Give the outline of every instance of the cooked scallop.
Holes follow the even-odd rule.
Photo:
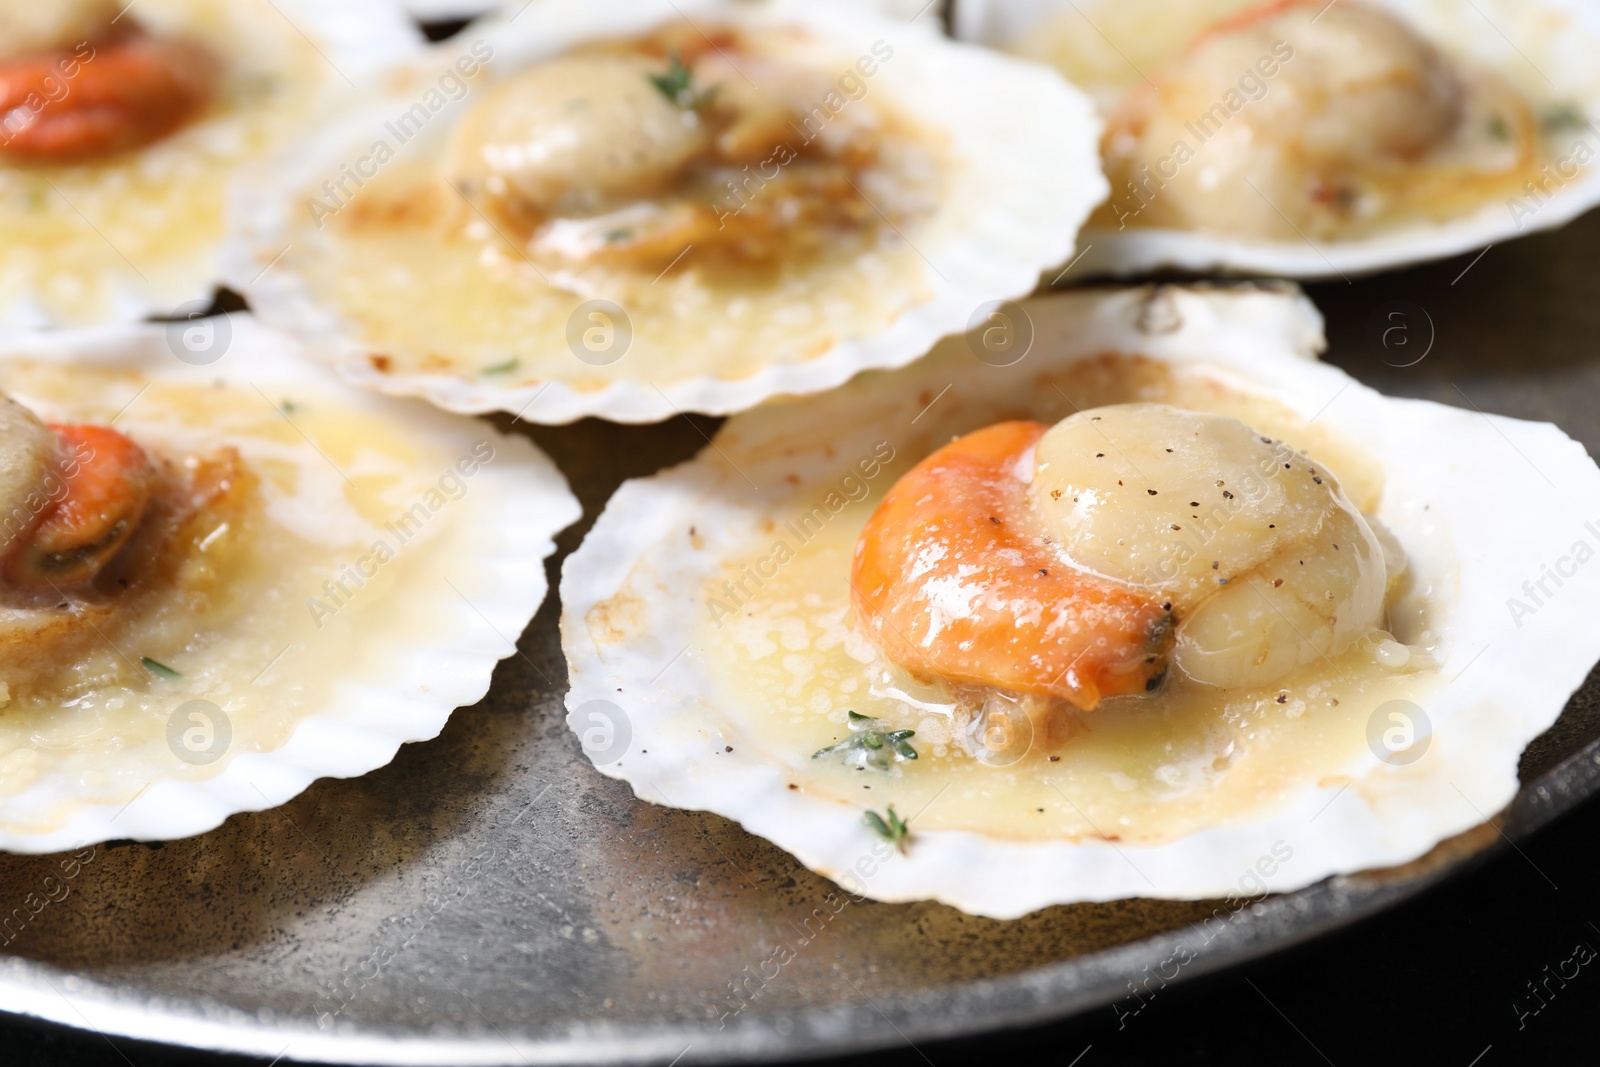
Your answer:
[[[1186,677],[1227,689],[1272,684],[1294,669],[1348,651],[1354,643],[1383,628],[1388,580],[1382,547],[1368,522],[1340,489],[1337,478],[1315,460],[1227,416],[1185,411],[1162,404],[1135,403],[1105,407],[1064,418],[1037,442],[1028,497],[1038,531],[1075,563],[1162,602],[1178,621],[1174,661]],[[1129,466],[1138,472],[1136,480],[1114,477]],[[1152,485],[1113,484],[1146,480]]]
[[[333,6],[298,0],[141,0],[137,5],[93,0],[41,3],[0,1],[0,328],[91,324],[155,316],[183,317],[208,305],[218,277],[217,253],[223,238],[227,186],[237,170],[306,135],[304,124],[350,83],[419,48],[419,34],[386,0],[364,0]]]
[[[42,853],[110,838],[167,839],[207,831],[231,813],[283,803],[317,777],[359,775],[387,763],[400,743],[433,737],[456,706],[476,702],[546,593],[542,560],[579,509],[553,465],[524,440],[417,404],[386,400],[340,385],[283,338],[240,315],[211,322],[213,346],[201,362],[179,361],[160,326],[59,332],[0,347],[0,849]]]
[[[301,335],[354,383],[388,393],[421,396],[454,411],[508,410],[531,422],[562,423],[590,414],[635,423],[687,411],[730,413],[776,394],[826,390],[865,368],[907,364],[994,301],[1029,292],[1043,268],[1071,253],[1077,229],[1104,191],[1094,146],[1100,132],[1087,101],[1050,71],[942,38],[932,17],[908,24],[841,3],[629,0],[605,5],[534,4],[515,17],[488,18],[383,80],[383,90],[256,175],[241,197],[242,234],[230,254],[229,276],[265,320]]]
[[[978,914],[1010,918],[1051,904],[1141,896],[1194,898],[1238,896],[1244,872],[1274,891],[1294,889],[1335,874],[1407,862],[1501,808],[1515,794],[1521,749],[1554,720],[1600,654],[1600,638],[1579,620],[1600,582],[1574,562],[1595,554],[1594,535],[1570,517],[1600,510],[1600,468],[1557,428],[1378,395],[1308,356],[1322,347],[1317,313],[1292,291],[1153,288],[1053,294],[1004,309],[1035,336],[1026,358],[997,367],[978,332],[945,342],[915,367],[867,376],[834,393],[731,419],[699,459],[621,488],[562,573],[563,641],[570,670],[569,723],[600,772],[628,781],[643,799],[732,817],[853,891],[884,900],[937,899]],[[1555,559],[1561,585],[1523,587]]]
[[[1534,230],[1563,224],[1600,201],[1600,188],[1586,166],[1600,151],[1589,117],[1600,111],[1600,80],[1575,43],[1600,44],[1600,22],[1588,7],[1565,0],[1444,5],[1410,0],[1313,0],[1086,3],[968,0],[957,8],[960,34],[1047,62],[1096,96],[1109,123],[1101,148],[1113,193],[1090,223],[1095,249],[1077,270],[1129,273],[1166,264],[1196,269],[1224,268],[1302,276],[1346,275],[1469,251]]]

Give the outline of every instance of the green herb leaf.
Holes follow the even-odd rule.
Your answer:
[[[482,368],[481,373],[486,374],[495,374],[508,373],[517,369],[520,362],[518,358],[514,357],[501,363]]]
[[[1541,118],[1541,126],[1546,132],[1586,126],[1588,120],[1583,112],[1576,104],[1566,102],[1554,105],[1545,111]]]
[[[178,679],[184,677],[181,673],[147,656],[141,656],[141,664],[153,674],[166,679]]]
[[[696,110],[709,104],[715,95],[717,86],[701,92],[694,91],[692,82],[693,76],[692,71],[683,61],[678,52],[672,50],[669,54],[669,63],[667,73],[660,75],[648,75],[649,81],[674,105],[685,110]]]
[[[1488,131],[1491,137],[1498,141],[1508,141],[1510,137],[1510,129],[1504,118],[1498,114],[1491,117],[1488,123]]]
[[[630,239],[633,235],[632,230],[623,228],[607,231],[604,235],[605,242],[614,243]]]
[[[886,818],[869,809],[865,814],[863,821],[870,829],[903,853],[907,852],[910,833],[907,821],[899,817],[892,804],[887,807]]]
[[[298,410],[296,404],[292,400],[285,398],[280,403],[279,408],[285,414],[293,414]]]
[[[851,736],[819,750],[812,755],[813,759],[835,754],[848,766],[887,772],[896,760],[915,760],[919,756],[909,740],[916,734],[914,730],[887,730],[885,721],[856,713],[852,710],[847,712]]]
[[[685,97],[689,90],[692,78],[692,72],[682,61],[681,56],[674,50],[669,55],[669,64],[667,72],[663,75],[650,75],[648,80],[672,103],[682,106]]]

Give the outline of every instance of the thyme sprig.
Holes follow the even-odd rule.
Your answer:
[[[1541,126],[1547,133],[1565,129],[1580,128],[1586,125],[1588,120],[1581,108],[1572,102],[1564,102],[1553,105],[1541,115]]]
[[[865,813],[863,821],[872,830],[902,853],[907,852],[910,834],[908,823],[897,814],[892,804],[887,807],[887,817],[881,816],[876,812],[869,810]]]
[[[830,755],[838,755],[846,765],[882,771],[888,771],[892,762],[900,760],[917,760],[918,754],[909,740],[915,735],[915,730],[886,730],[882,721],[850,710],[848,714],[851,736],[819,750],[812,755],[813,760]]]
[[[693,85],[693,71],[683,61],[680,54],[676,50],[669,52],[668,68],[665,74],[648,76],[650,82],[674,105],[684,110],[698,110],[708,105],[715,95],[717,86],[698,92]]]
[[[149,671],[156,676],[167,679],[180,679],[184,676],[179,672],[147,656],[141,656],[141,664]]]

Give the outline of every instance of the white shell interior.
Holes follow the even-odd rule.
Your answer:
[[[569,723],[580,734],[590,727],[594,701],[610,702],[632,733],[624,757],[602,761],[601,772],[627,781],[646,801],[724,814],[854,891],[891,902],[932,898],[976,914],[1008,919],[1052,904],[1143,896],[1192,899],[1238,894],[1247,886],[1287,892],[1339,873],[1403,863],[1496,814],[1516,793],[1519,754],[1552,722],[1600,655],[1600,633],[1586,624],[1600,569],[1581,565],[1600,548],[1600,472],[1582,448],[1555,427],[1379,394],[1311,357],[1322,346],[1320,317],[1302,296],[1278,291],[1148,287],[1051,295],[1026,301],[1036,340],[1027,357],[1007,369],[981,363],[962,339],[950,339],[911,369],[870,374],[826,396],[773,405],[730,421],[702,456],[662,474],[624,484],[562,573],[562,641],[570,668]],[[1008,841],[964,831],[915,831],[909,852],[883,861],[860,807],[784,787],[800,771],[712,724],[729,722],[705,698],[712,689],[687,638],[707,609],[702,584],[774,517],[797,513],[782,477],[788,472],[827,476],[889,434],[910,449],[912,428],[934,440],[1028,410],[1034,370],[1107,352],[1138,354],[1192,369],[1272,399],[1360,444],[1383,463],[1386,485],[1376,514],[1406,549],[1411,568],[1436,589],[1445,624],[1438,687],[1426,710],[1432,741],[1423,758],[1398,767],[1363,751],[1342,785],[1308,782],[1249,819],[1148,847],[1095,840]],[[1513,606],[1549,567],[1560,568],[1560,586],[1532,612]],[[962,426],[940,426],[939,394],[960,397]],[[625,586],[649,594],[628,599],[626,610],[593,610]],[[691,525],[706,540],[697,552],[682,550]],[[1262,864],[1287,842],[1293,863]]]

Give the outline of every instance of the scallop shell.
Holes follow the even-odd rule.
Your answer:
[[[263,320],[299,334],[353,383],[387,393],[422,396],[444,408],[460,412],[511,411],[530,421],[557,424],[592,415],[623,422],[653,422],[687,411],[725,415],[777,394],[817,392],[838,385],[863,369],[901,366],[921,356],[942,336],[965,329],[982,304],[1030,292],[1043,268],[1071,257],[1076,231],[1107,190],[1095,156],[1100,127],[1087,100],[1047,69],[942,39],[931,17],[907,25],[856,6],[783,0],[753,5],[720,0],[628,0],[603,5],[537,2],[509,21],[489,20],[388,79],[389,93],[333,121],[316,139],[242,187],[236,199],[238,238],[229,251],[227,273]],[[491,380],[476,366],[448,365],[435,371],[374,368],[372,346],[338,306],[296,273],[296,249],[313,239],[302,191],[313,188],[423,93],[474,38],[493,50],[492,78],[591,39],[642,32],[680,18],[703,26],[713,19],[740,26],[797,25],[838,51],[844,71],[875,41],[891,41],[895,56],[874,75],[871,91],[891,94],[898,107],[944,136],[944,158],[953,161],[940,211],[909,238],[922,260],[907,270],[921,291],[879,328],[834,336],[819,324],[786,334],[787,349],[727,340],[717,358],[725,363],[758,352],[753,365],[668,379],[632,353],[613,366],[595,367],[575,359],[564,331],[555,327],[527,342],[538,365]],[[718,317],[696,344],[708,345],[732,323]],[[640,314],[632,325],[634,339],[650,337],[652,322]],[[1042,123],[1054,131],[1050,137],[1034,136]],[[584,298],[562,294],[574,309]],[[813,308],[789,306],[814,319]]]
[[[1600,75],[1590,58],[1600,46],[1600,10],[1579,0],[1366,0],[1397,15],[1452,54],[1499,73],[1533,99],[1548,97],[1576,104],[1589,119],[1583,127],[1560,135],[1549,172],[1553,174],[1543,194],[1489,202],[1476,212],[1442,222],[1423,221],[1367,237],[1344,241],[1261,241],[1185,230],[1131,227],[1120,231],[1091,226],[1083,232],[1083,243],[1092,247],[1075,271],[1076,278],[1097,274],[1128,276],[1166,267],[1202,272],[1217,270],[1296,278],[1346,277],[1459,255],[1542,230],[1561,227],[1600,203],[1600,168],[1589,165],[1600,153]],[[1026,39],[1045,18],[1070,8],[1092,21],[1099,2],[1072,4],[1065,0],[958,0],[953,24],[959,38],[1006,49]],[[1080,86],[1108,105],[1107,87],[1085,84]]]
[[[285,119],[252,102],[194,124],[128,157],[92,167],[0,168],[0,213],[38,211],[37,201],[55,201],[56,230],[47,237],[13,238],[0,243],[0,330],[134,321],[149,316],[181,315],[208,306],[220,277],[217,258],[225,230],[221,189],[239,166],[280,148],[284,132],[277,127],[263,136],[277,139],[256,147],[240,113],[281,126]],[[351,0],[336,4],[304,0],[143,0],[131,15],[160,30],[205,26],[199,33],[227,55],[230,49],[217,36],[231,25],[237,38],[231,58],[245,74],[225,83],[224,91],[246,98],[257,96],[268,79],[289,83],[298,94],[311,82],[307,101],[285,117],[296,126],[316,110],[318,102],[421,48],[421,34],[385,0]],[[283,39],[285,51],[272,51],[265,42]],[[162,181],[184,191],[162,195]]]
[[[1137,288],[1052,294],[1020,304],[1036,330],[1033,352],[1007,369],[980,363],[962,339],[950,339],[911,369],[867,375],[832,394],[769,407],[731,420],[700,457],[657,476],[624,484],[562,572],[562,639],[570,670],[569,726],[594,729],[594,701],[610,702],[631,736],[624,754],[608,753],[600,772],[629,782],[644,801],[724,814],[854,891],[889,902],[933,898],[972,913],[1009,919],[1052,904],[1136,897],[1194,899],[1232,895],[1276,842],[1293,841],[1293,861],[1260,880],[1271,891],[1290,891],[1336,874],[1403,863],[1492,816],[1513,799],[1521,750],[1554,721],[1600,654],[1600,635],[1584,621],[1600,586],[1600,568],[1572,564],[1576,541],[1600,548],[1600,472],[1581,447],[1553,426],[1381,395],[1309,356],[1321,346],[1321,320],[1309,302],[1292,291]],[[921,456],[958,433],[1038,408],[1038,372],[1106,352],[1144,355],[1269,397],[1367,447],[1382,463],[1385,486],[1376,514],[1404,546],[1420,585],[1433,585],[1446,618],[1438,678],[1448,679],[1425,710],[1433,726],[1426,758],[1394,767],[1363,749],[1343,781],[1305,782],[1249,817],[1148,846],[1101,840],[1007,840],[963,830],[913,830],[912,846],[864,880],[854,874],[874,843],[860,807],[785,784],[804,780],[806,759],[765,754],[739,726],[741,708],[720,705],[702,664],[705,624],[707,579],[776,517],[804,513],[806,498],[888,434],[907,456]],[[1511,607],[1548,562],[1562,568],[1558,593],[1530,613]]]
[[[442,21],[475,18],[495,10],[500,5],[493,0],[395,0],[399,7],[411,16],[421,21]]]
[[[514,15],[528,0],[395,0],[407,13],[422,21],[440,21],[480,17],[498,10]],[[877,7],[886,15],[911,21],[926,15],[933,17],[935,4],[920,0],[864,0],[856,6]]]
[[[391,419],[414,449],[410,474],[431,480],[439,475],[433,459],[458,457],[487,440],[495,450],[451,507],[446,539],[427,541],[421,549],[453,576],[453,588],[401,584],[380,595],[383,616],[408,618],[413,639],[384,644],[376,637],[334,672],[325,703],[298,716],[278,747],[258,746],[238,724],[222,757],[200,768],[170,759],[160,768],[146,755],[134,779],[127,768],[134,727],[119,732],[80,774],[58,762],[21,790],[0,796],[0,850],[47,853],[111,839],[167,840],[209,831],[233,813],[262,810],[286,802],[320,777],[356,777],[389,763],[401,744],[436,737],[454,709],[482,699],[498,661],[516,652],[514,643],[548,593],[544,561],[554,550],[553,536],[580,516],[579,506],[554,464],[526,439],[410,401],[378,397],[343,385],[284,336],[263,328],[244,313],[212,321],[212,338],[232,336],[219,359],[180,361],[168,331],[158,326],[118,326],[43,335],[0,345],[0,371],[21,359],[77,369],[106,368],[129,373],[129,405],[115,424],[137,437],[162,434],[162,426],[140,415],[138,382],[209,387],[218,382],[260,392],[264,407],[290,395],[338,405],[340,415]],[[323,462],[318,447],[303,429],[290,443],[308,466]],[[230,428],[200,440],[234,444],[250,459],[254,439]],[[276,664],[297,684],[297,669],[287,654],[262,672],[268,685],[281,682]],[[310,527],[337,525],[340,516],[327,507],[302,518]],[[40,405],[47,418],[72,418],[74,403]],[[281,599],[282,611],[305,611],[298,599]],[[177,427],[173,439],[193,441],[193,430]],[[14,747],[0,754],[0,765],[20,754]]]

